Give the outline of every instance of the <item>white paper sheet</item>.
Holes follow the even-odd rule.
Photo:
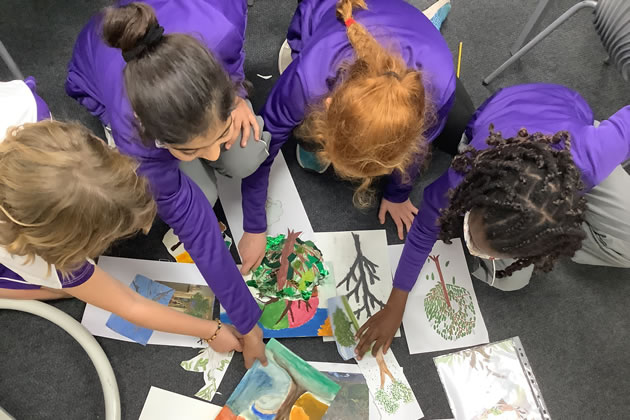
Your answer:
[[[176,283],[207,285],[205,281],[195,265],[169,262],[101,256],[99,260],[98,266],[112,276],[124,284],[129,285],[138,273],[156,281],[166,281]],[[125,341],[133,341],[107,328],[106,323],[111,313],[87,303],[81,322],[93,335]],[[147,344],[180,346],[185,347],[206,347],[198,342],[199,338],[162,332],[155,330]]]
[[[371,231],[337,232],[319,232],[314,234],[314,241],[323,254],[325,262],[330,262],[334,268],[334,274],[337,287],[337,294],[347,296],[349,303],[355,314],[360,326],[382,308],[388,300],[392,287],[392,279],[387,250],[387,238],[384,230],[369,230]],[[358,235],[359,249],[358,251],[354,235]],[[400,331],[395,336],[400,337]]]
[[[197,397],[211,402],[221,382],[234,355],[234,351],[223,353],[216,352],[212,348],[208,347],[198,353],[200,354],[189,360],[183,361],[179,365],[184,369],[193,372],[203,372],[205,385],[194,395]]]
[[[346,373],[361,374],[361,371],[358,365],[354,364],[344,363],[316,362],[307,362],[321,372],[335,372]],[[380,412],[374,402],[372,395],[370,393],[369,400],[369,420],[381,420]]]
[[[404,328],[410,354],[431,352],[473,346],[489,342],[488,332],[481,314],[468,269],[460,240],[455,238],[450,246],[438,240],[429,255],[437,258],[440,268],[438,272],[436,262],[430,258],[426,261],[414,287],[409,294],[403,319]],[[404,245],[390,245],[389,250],[392,272],[395,272]],[[430,320],[427,311],[432,312],[431,306],[441,305],[441,319]],[[440,270],[449,296],[450,310],[444,298],[440,277]]]
[[[380,350],[375,359],[369,352],[362,359],[357,361],[361,373],[365,376],[368,387],[383,420],[419,419],[425,416],[405,376],[392,351],[383,354]]]
[[[148,395],[139,418],[139,420],[172,420],[176,419],[197,420],[211,420],[215,418],[221,410],[221,406],[216,405],[165,390],[152,386],[149,391]]]
[[[301,233],[300,239],[312,239],[313,231],[309,220],[282,153],[279,152],[271,167],[266,207],[267,211],[267,235],[272,236],[280,234],[287,234],[288,228]],[[217,174],[217,181],[219,197],[234,240],[237,245],[243,234],[243,217],[240,179],[230,178]]]

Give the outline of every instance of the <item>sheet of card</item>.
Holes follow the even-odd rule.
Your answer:
[[[210,420],[215,418],[223,407],[165,390],[152,386],[149,391],[148,395],[139,418],[139,420],[171,420],[175,419],[198,420]]]

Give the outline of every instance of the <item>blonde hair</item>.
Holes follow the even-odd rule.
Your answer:
[[[372,199],[370,187],[376,177],[399,172],[403,177],[418,155],[426,156],[428,146],[422,137],[428,119],[424,85],[420,71],[408,67],[400,55],[386,49],[358,22],[351,23],[353,8],[368,9],[364,0],[340,0],[337,4],[337,18],[343,22],[348,22],[347,35],[355,53],[355,61],[342,65],[340,73],[341,81],[321,102],[311,107],[302,125],[298,130],[298,135],[319,145],[318,158],[325,162],[330,162],[339,176],[360,183],[354,195],[355,206],[367,206]]]
[[[140,230],[148,231],[156,214],[156,207],[149,191],[147,181],[136,174],[137,162],[111,149],[101,140],[79,124],[48,121],[9,128],[4,141],[0,145],[0,243],[11,254],[27,257],[27,264],[38,256],[65,275],[80,267],[86,259],[98,257],[116,240],[133,234]]]

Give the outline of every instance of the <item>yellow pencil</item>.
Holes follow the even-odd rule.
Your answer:
[[[459,45],[458,61],[457,66],[457,71],[456,75],[458,79],[460,76],[461,61],[462,53],[462,46],[463,42],[460,42]]]

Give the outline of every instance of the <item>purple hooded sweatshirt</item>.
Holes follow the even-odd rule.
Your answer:
[[[626,106],[595,128],[592,110],[584,99],[576,92],[564,86],[548,84],[525,84],[502,89],[490,98],[476,111],[468,125],[466,132],[471,146],[481,151],[489,147],[486,143],[491,123],[505,138],[515,136],[521,128],[525,128],[531,133],[539,132],[550,134],[565,130],[571,134],[571,152],[574,162],[581,172],[587,191],[597,185],[610,175],[614,169],[630,157],[630,106]],[[406,291],[411,290],[438,236],[440,229],[437,223],[441,210],[449,205],[448,192],[462,181],[464,177],[451,169],[424,190],[423,202],[411,228],[394,279],[394,287]]]
[[[309,104],[314,104],[333,89],[340,64],[352,60],[354,51],[348,39],[344,23],[338,20],[335,14],[336,0],[304,0],[299,5],[289,28],[287,38],[293,53],[293,61],[278,80],[266,102],[262,112],[266,130],[270,132],[272,138],[267,159],[254,174],[243,180],[242,189],[245,231],[255,233],[264,232],[266,228],[265,206],[270,167],[281,146],[286,142],[292,130],[303,122]],[[401,0],[367,0],[368,10],[355,10],[353,14],[355,20],[365,26],[383,46],[393,46],[398,50],[409,67],[422,71],[428,100],[432,104],[437,115],[436,122],[425,134],[427,141],[432,142],[442,130],[454,99],[455,79],[452,56],[444,39],[432,23],[417,9]],[[409,170],[410,179],[408,183],[403,183],[400,176],[391,176],[383,196],[391,202],[404,202],[408,197],[419,168],[415,166]]]
[[[125,90],[123,71],[125,64],[120,50],[108,47],[102,39],[101,15],[96,15],[79,34],[68,70],[66,92],[105,124],[111,126],[113,136],[120,151],[137,159],[140,164],[139,173],[148,177],[157,205],[160,217],[171,226],[194,260],[198,268],[224,307],[237,329],[242,333],[248,333],[260,317],[260,309],[251,295],[222,239],[217,219],[211,206],[199,187],[179,169],[179,162],[168,150],[144,146],[134,127],[134,115]],[[148,0],[144,2],[154,7],[159,22],[165,29],[165,33],[184,33],[193,36],[209,48],[235,82],[243,82],[244,42],[247,6],[245,0]]]

